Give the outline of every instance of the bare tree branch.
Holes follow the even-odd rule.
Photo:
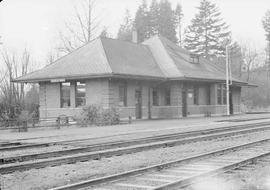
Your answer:
[[[85,0],[85,4],[79,4],[80,8],[77,6],[74,7],[74,16],[73,23],[69,22],[65,23],[65,29],[68,34],[64,34],[64,32],[60,32],[59,34],[61,43],[60,48],[59,46],[58,50],[64,53],[68,53],[81,46],[89,42],[94,38],[97,36],[99,36],[98,32],[99,28],[101,32],[101,30],[100,25],[101,27],[101,22],[100,15],[95,13],[96,9],[97,1],[93,0]]]
[[[8,116],[8,118],[15,118],[24,107],[25,89],[25,84],[23,83],[19,83],[13,84],[12,79],[19,77],[19,76],[27,74],[29,69],[30,63],[30,53],[26,48],[20,56],[18,54],[12,53],[8,53],[7,50],[2,51],[1,54],[3,61],[5,65],[6,74],[4,76],[1,80],[0,85],[0,95],[1,99],[0,103],[1,109],[6,109],[4,111],[0,110],[0,116],[2,119],[2,114],[4,114]],[[4,104],[4,108],[3,107]]]

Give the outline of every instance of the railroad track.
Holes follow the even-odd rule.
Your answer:
[[[257,179],[261,181],[254,181],[254,183],[249,184],[250,178],[252,176],[253,179],[256,179],[258,177],[258,173],[256,173],[256,169],[258,172],[258,169],[265,171],[264,167],[268,167],[270,162],[270,156],[267,155],[250,161],[250,163],[244,164],[238,167],[225,171],[218,173],[214,176],[208,176],[201,178],[195,182],[191,184],[181,188],[183,190],[187,190],[200,188],[202,185],[203,187],[208,186],[212,188],[210,189],[220,189],[217,186],[221,185],[226,187],[226,189],[235,189],[237,184],[237,189],[248,189],[252,188],[247,186],[255,185],[258,185],[257,189],[266,189],[270,186],[267,184],[262,184],[262,179],[267,179],[267,174],[266,177],[262,171],[262,175]],[[235,180],[245,182],[245,184],[240,185],[242,184],[235,183],[234,184]],[[255,176],[254,174],[255,171]],[[245,175],[247,174],[248,176]],[[232,183],[229,182],[234,182]]]
[[[193,136],[197,136],[205,134],[210,134],[218,132],[222,132],[239,129],[245,129],[264,126],[266,125],[270,125],[270,121],[263,121],[265,122],[260,122],[249,124],[245,124],[233,125],[226,127],[215,128],[202,130],[197,130],[185,132],[173,133],[175,134],[155,135],[155,136],[136,139],[128,140],[116,141],[112,141],[104,143],[92,144],[92,146],[101,146],[105,147],[106,145],[110,146],[110,147],[115,145],[119,147],[121,143],[124,145],[129,142],[138,144],[139,142],[145,143],[145,139],[146,140],[153,138],[156,138],[154,139],[160,138],[160,140],[163,138],[172,138],[172,135],[175,135],[176,138],[188,137]],[[5,146],[0,146],[0,152],[3,151],[10,151],[26,149],[33,148],[46,147],[50,146],[57,145],[77,144],[81,142],[93,141],[103,139],[114,137],[119,137],[123,136],[130,135],[130,133],[126,133],[122,134],[112,135],[107,136],[90,138],[86,138],[71,140],[58,141],[45,143],[23,143],[24,140],[36,139],[37,138],[21,139],[23,141],[5,142]],[[141,132],[135,132],[135,134],[146,133],[143,131],[139,131]]]
[[[269,119],[269,115],[268,117],[254,118],[240,118],[232,119],[218,120],[215,122],[238,122],[253,121],[258,120]]]
[[[190,185],[198,180],[209,176],[216,175],[223,172],[244,166],[257,160],[270,155],[270,138],[266,139],[223,149],[178,160],[157,165],[147,167],[122,173],[104,177],[91,180],[88,180],[51,189],[52,190],[96,189],[101,190],[115,190],[113,189],[122,190],[140,190],[144,189],[153,190],[159,190],[178,189]]]
[[[116,156],[154,149],[174,146],[181,145],[186,143],[190,143],[232,136],[237,135],[241,135],[254,132],[266,130],[270,129],[270,125],[264,126],[252,126],[247,126],[243,130],[243,126],[238,128],[234,128],[229,130],[222,129],[210,130],[203,135],[199,135],[199,133],[194,133],[195,137],[194,136],[183,138],[189,135],[185,133],[160,136],[142,139],[137,139],[133,141],[118,142],[111,144],[102,144],[94,145],[86,147],[69,149],[60,151],[54,151],[43,153],[35,154],[23,155],[12,157],[1,158],[0,173],[3,174],[10,173],[16,171],[21,171],[28,170],[34,168],[39,168],[73,163],[81,161],[86,161],[95,159],[99,159],[103,157],[107,157]],[[193,133],[189,133],[190,136]],[[16,162],[18,163],[11,163]]]
[[[5,147],[15,146],[22,145],[22,143],[18,142],[0,142],[0,148]]]
[[[3,151],[10,151],[26,149],[33,148],[47,147],[52,145],[54,144],[46,143],[29,143],[13,142],[8,142],[3,144],[2,143],[2,147],[0,144],[0,152]]]

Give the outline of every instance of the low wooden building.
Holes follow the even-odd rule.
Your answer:
[[[226,103],[225,72],[214,63],[201,57],[194,55],[163,37],[157,35],[147,40],[140,44],[113,39],[105,38],[98,38],[69,54],[60,58],[53,63],[41,69],[15,79],[13,82],[39,83],[40,109],[40,118],[56,117],[60,115],[75,116],[80,114],[83,106],[94,104],[99,105],[105,108],[115,107],[119,108],[121,118],[127,118],[130,116],[137,119],[144,118],[174,118],[185,117],[191,115],[205,115],[226,114]],[[240,113],[240,104],[241,86],[248,84],[237,79],[233,78],[230,88],[230,113]]]

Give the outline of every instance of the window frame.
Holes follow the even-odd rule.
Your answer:
[[[71,82],[64,82],[60,83],[60,108],[70,108],[71,106]],[[65,83],[68,83],[69,85],[69,95],[68,102],[68,106],[64,106],[64,100],[65,98],[63,96],[64,92],[63,94],[63,87]]]
[[[217,103],[218,105],[222,105],[222,84],[218,84],[217,91]]]
[[[199,62],[199,55],[198,55],[191,53],[189,57],[190,60],[189,61],[190,63],[195,64],[199,64],[200,60]]]
[[[224,105],[227,104],[227,94],[226,85],[222,85],[222,102]]]
[[[121,106],[126,107],[127,105],[127,84],[125,83],[123,83],[119,85],[118,90],[118,105]],[[123,95],[120,94],[123,93]]]
[[[75,107],[82,107],[86,105],[86,85],[85,81],[76,81],[74,85],[75,85]],[[84,85],[84,90],[85,88],[84,97],[79,97],[84,100],[83,102],[85,103],[82,105],[78,105],[77,98],[78,100],[78,87],[77,89],[78,85],[77,83],[85,84]]]
[[[199,105],[199,87],[198,86],[194,86],[193,89],[193,104],[195,105]]]
[[[171,104],[171,89],[169,88],[165,88],[165,90],[164,97],[165,95],[164,99],[165,97],[165,102],[163,103],[167,106],[170,106]]]
[[[152,94],[152,105],[155,106],[159,106],[159,100],[158,89],[154,88],[153,87]]]

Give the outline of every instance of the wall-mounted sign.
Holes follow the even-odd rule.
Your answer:
[[[65,82],[65,79],[51,79],[50,82],[53,83]]]

